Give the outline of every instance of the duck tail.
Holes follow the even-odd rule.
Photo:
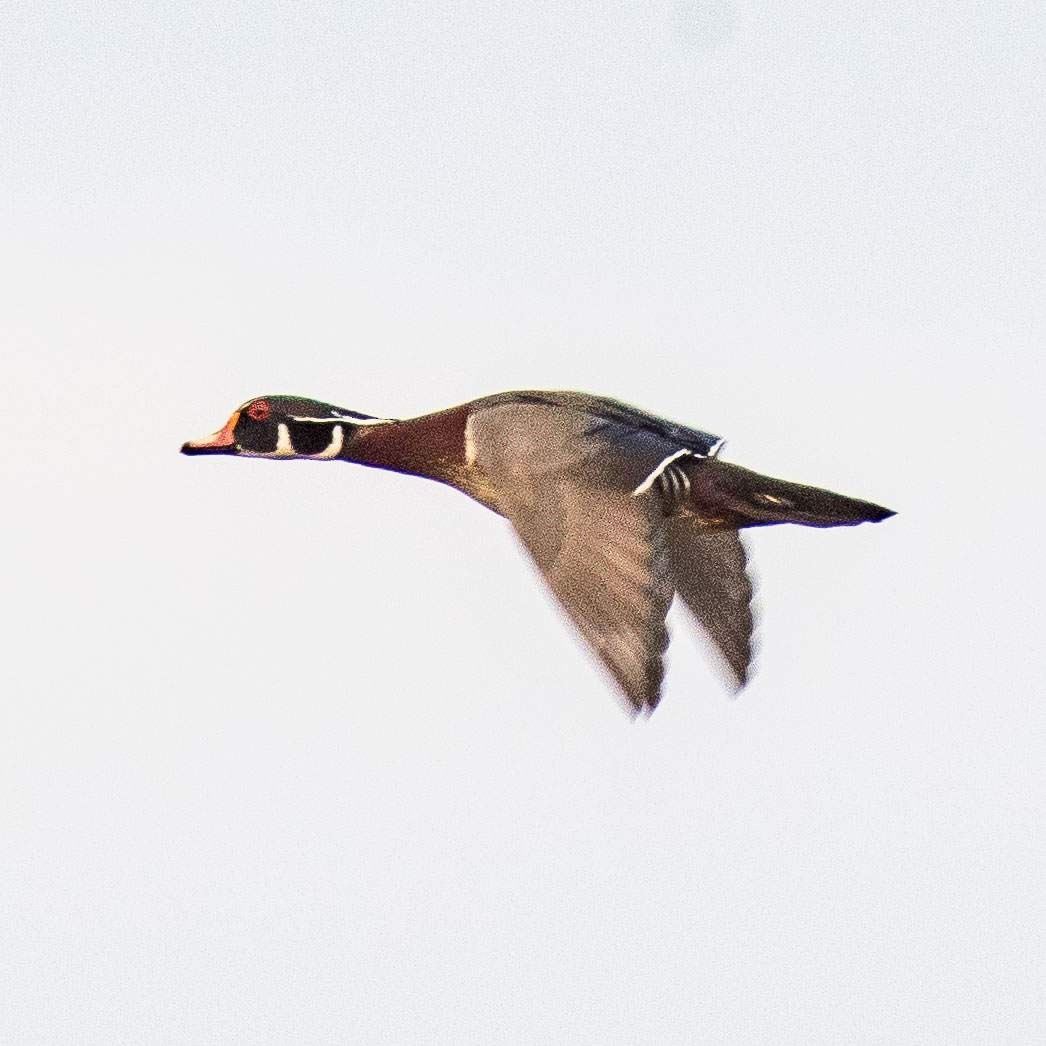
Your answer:
[[[817,527],[849,526],[867,522],[879,522],[895,515],[894,511],[873,503],[845,496],[826,490],[765,476],[715,458],[702,461],[697,477],[695,500],[702,504],[720,507],[740,527],[746,527],[788,523]]]

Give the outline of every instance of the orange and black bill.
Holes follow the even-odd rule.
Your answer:
[[[188,455],[221,454],[237,454],[234,432],[240,416],[240,411],[236,411],[229,419],[223,428],[209,436],[199,440],[188,441],[181,446],[181,453]]]

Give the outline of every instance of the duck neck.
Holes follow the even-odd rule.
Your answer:
[[[461,406],[432,414],[384,424],[360,426],[353,439],[347,443],[339,455],[341,459],[372,467],[435,479],[439,481],[453,483],[466,468],[465,445],[465,426],[468,414],[467,407]]]

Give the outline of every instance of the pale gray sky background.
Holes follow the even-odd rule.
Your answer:
[[[0,47],[0,241],[5,623],[0,675],[0,1041],[12,1044],[363,1044],[1032,1043],[1046,1039],[1043,628],[1044,57],[1046,10],[1041,3],[212,3],[36,3],[6,4]],[[180,458],[181,441],[211,431],[253,393],[300,392],[374,414],[407,416],[509,387],[573,387],[613,395],[726,436],[730,460],[896,507],[889,524],[830,532],[777,528],[751,536],[762,613],[759,675],[737,703],[726,699],[699,643],[678,626],[662,709],[633,725],[537,584],[507,525],[450,489],[349,466]]]

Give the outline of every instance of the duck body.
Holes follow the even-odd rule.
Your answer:
[[[667,636],[665,616],[675,594],[717,647],[738,689],[746,683],[751,659],[751,593],[740,529],[782,523],[827,527],[879,521],[895,514],[879,505],[757,474],[719,459],[720,437],[663,419],[616,400],[574,392],[516,391],[488,396],[438,412],[404,420],[378,418],[300,397],[264,396],[246,402],[214,436],[182,445],[183,453],[288,459],[341,460],[433,479],[456,488],[509,520],[561,605],[617,683],[632,712],[651,712],[659,701]]]

